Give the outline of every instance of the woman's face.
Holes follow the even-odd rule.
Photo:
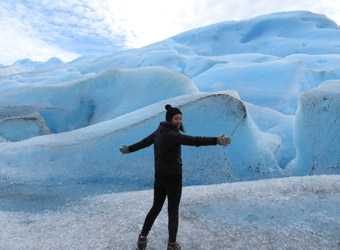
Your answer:
[[[177,114],[173,116],[171,120],[172,123],[176,124],[177,127],[180,128],[182,124],[182,116],[181,114]]]

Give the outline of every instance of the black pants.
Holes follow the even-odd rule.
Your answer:
[[[147,236],[154,222],[161,210],[165,201],[166,196],[168,199],[168,224],[169,238],[169,242],[175,242],[177,234],[178,226],[178,221],[179,207],[182,191],[182,179],[170,180],[156,179],[154,185],[154,198],[153,205],[146,217],[143,228],[141,233],[143,236]]]

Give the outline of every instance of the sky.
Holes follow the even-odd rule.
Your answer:
[[[9,65],[20,59],[29,58],[35,61],[46,61],[52,57],[57,57],[66,62],[74,59],[82,55],[90,55],[107,54],[131,48],[137,48],[160,41],[188,30],[215,23],[224,21],[248,19],[260,15],[276,12],[298,10],[305,10],[325,15],[340,25],[340,0],[237,0],[144,0],[37,0],[0,0],[0,64]]]

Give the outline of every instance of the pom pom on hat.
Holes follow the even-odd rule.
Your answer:
[[[166,104],[165,107],[166,110],[169,110],[172,106],[170,104]]]

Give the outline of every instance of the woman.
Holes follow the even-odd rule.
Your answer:
[[[166,111],[166,121],[161,122],[157,130],[144,139],[130,146],[124,146],[119,150],[124,154],[131,153],[154,144],[155,173],[154,192],[154,198],[153,205],[146,217],[142,231],[138,238],[137,246],[137,250],[145,250],[147,243],[147,236],[167,197],[168,201],[168,215],[169,219],[168,226],[169,235],[168,250],[179,250],[180,248],[176,241],[178,225],[178,213],[182,190],[182,170],[181,145],[200,146],[216,145],[217,144],[225,146],[230,144],[230,138],[223,135],[218,137],[195,137],[181,134],[180,131],[184,131],[182,120],[182,114],[180,109],[167,104],[165,107]]]

